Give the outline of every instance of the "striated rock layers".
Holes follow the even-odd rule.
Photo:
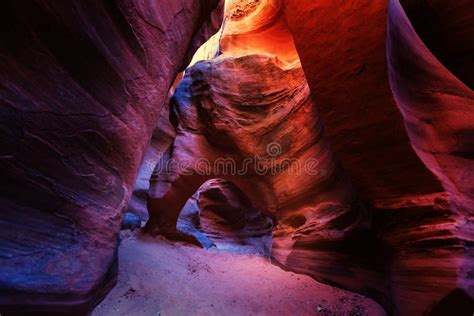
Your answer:
[[[232,183],[246,196],[254,207],[274,219],[272,258],[301,272],[319,271],[318,277],[330,282],[351,283],[355,288],[364,282],[361,273],[370,274],[374,268],[365,243],[373,241],[366,231],[369,224],[366,209],[357,199],[347,178],[340,168],[325,136],[320,119],[299,63],[295,63],[289,68],[284,68],[276,56],[252,55],[230,58],[224,54],[212,60],[198,62],[187,70],[170,103],[171,120],[176,130],[176,137],[155,171],[149,191],[148,208],[150,216],[146,229],[153,234],[162,234],[169,238],[202,243],[202,239],[192,231],[177,230],[177,222],[181,211],[190,197],[209,179],[220,178]],[[203,205],[198,205],[203,214]]]
[[[391,301],[383,304],[400,315],[414,315],[472,310],[474,293],[472,282],[473,261],[472,254],[473,230],[472,226],[473,198],[473,132],[474,128],[473,111],[472,72],[473,1],[459,1],[455,3],[440,0],[430,1],[394,0],[388,1],[304,1],[286,0],[285,15],[312,92],[315,96],[329,139],[362,199],[372,205],[374,218],[373,227],[385,249],[384,256],[389,259],[386,292]]]
[[[317,1],[235,1],[227,2],[224,27],[212,40],[200,49],[171,102],[171,115],[177,134],[160,167],[150,191],[149,208],[152,217],[147,229],[176,238],[188,238],[176,230],[176,219],[186,200],[208,179],[219,177],[232,182],[259,208],[274,219],[272,257],[286,268],[309,274],[323,281],[361,292],[376,298],[390,312],[403,315],[415,315],[468,309],[474,295],[472,283],[473,260],[472,253],[473,170],[472,65],[472,2],[466,0],[448,4],[444,1]],[[281,168],[289,160],[298,161],[301,167],[313,159],[317,160],[317,175],[293,175],[289,167]],[[238,174],[247,158],[262,157],[263,173],[257,167]],[[300,70],[298,54],[311,91],[300,92],[306,81]],[[233,162],[237,175],[229,173],[229,161]],[[270,162],[283,172],[271,173]],[[199,58],[212,60],[195,63]],[[272,156],[276,143],[277,155]]]
[[[474,143],[473,90],[474,21],[472,0],[402,0],[319,1],[309,0],[233,0],[226,3],[222,0],[14,1],[2,2],[0,56],[0,165],[2,210],[0,214],[0,313],[33,312],[59,313],[72,308],[77,315],[87,313],[114,284],[116,269],[116,237],[134,185],[136,194],[128,208],[145,218],[145,195],[150,216],[147,231],[210,246],[237,242],[255,246],[286,268],[306,273],[320,280],[373,296],[392,314],[410,315],[472,312],[474,291],[473,278]],[[222,28],[190,61],[195,51],[222,23]],[[182,79],[177,76],[191,62]],[[151,169],[156,167],[149,186]],[[269,229],[273,240],[269,248]]]
[[[152,1],[121,0],[117,1],[3,1],[1,10],[0,75],[0,176],[1,180],[0,245],[0,313],[35,312],[85,314],[114,285],[116,272],[116,237],[138,168],[170,86],[177,74],[190,60],[197,47],[216,31],[222,20],[223,1],[212,0]]]
[[[405,254],[394,260],[398,271],[394,284],[398,305],[403,306],[418,296],[420,283],[424,284],[423,295],[419,295],[418,304],[412,306],[414,313],[422,313],[428,308],[453,311],[474,296],[474,252],[473,248],[474,236],[474,94],[473,88],[474,58],[474,3],[470,1],[460,1],[453,5],[444,1],[433,1],[427,8],[414,1],[402,1],[403,7],[398,0],[391,0],[389,4],[387,46],[388,72],[393,94],[404,120],[405,126],[412,146],[427,168],[436,175],[448,195],[444,201],[435,200],[433,210],[420,210],[419,218],[411,220],[412,224],[419,223],[403,237],[396,234],[393,238],[396,243],[404,242],[407,246],[404,250]],[[427,25],[420,25],[427,14],[437,16],[436,29],[426,30]],[[433,308],[430,304],[437,301],[442,302]],[[470,301],[469,310],[474,310],[474,303]],[[406,228],[400,228],[400,232],[407,232]],[[431,217],[426,224],[427,216]],[[420,254],[424,250],[429,253]]]
[[[232,183],[221,179],[214,179],[206,182],[199,189],[188,201],[181,212],[177,225],[178,230],[194,235],[201,245],[207,248],[215,246],[220,250],[242,253],[256,253],[266,256],[270,256],[273,223],[272,219],[265,215],[253,206],[250,200]]]
[[[170,145],[176,134],[174,129],[169,120],[169,101],[175,91],[177,83],[182,79],[182,73],[179,73],[168,93],[166,101],[161,111],[158,116],[158,120],[153,130],[152,136],[142,160],[135,182],[131,199],[128,205],[128,210],[137,215],[142,219],[147,220],[148,218],[148,212],[146,208],[146,201],[148,193],[151,175],[159,160]]]

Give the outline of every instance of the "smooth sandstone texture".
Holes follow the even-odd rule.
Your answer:
[[[472,132],[473,127],[472,110],[472,39],[472,1],[462,1],[454,3],[446,1],[402,1],[403,9],[397,1],[302,1],[286,0],[285,14],[312,92],[315,97],[332,146],[363,200],[373,207],[373,229],[382,243],[380,258],[388,259],[387,283],[385,298],[377,298],[389,310],[401,315],[418,315],[423,313],[464,312],[472,308],[473,289],[472,284],[472,180],[468,178],[472,173]]]
[[[387,0],[335,1],[287,0],[285,10],[287,22],[294,39],[308,83],[315,98],[332,145],[361,195],[368,199],[388,198],[414,194],[425,194],[443,191],[436,179],[422,163],[414,152],[404,127],[404,122],[392,95],[388,77],[385,45],[387,18]]]
[[[429,210],[432,223],[429,230],[424,228],[406,235],[412,240],[406,252],[413,255],[400,257],[395,263],[400,269],[399,278],[394,286],[399,306],[407,304],[416,296],[420,297],[417,304],[412,306],[414,313],[423,313],[435,301],[447,300],[446,306],[460,306],[459,301],[467,301],[469,296],[474,296],[474,281],[471,274],[474,269],[474,258],[472,247],[474,228],[472,224],[474,208],[474,94],[472,90],[473,52],[472,40],[460,40],[474,38],[474,24],[467,21],[473,17],[473,2],[461,1],[447,7],[443,1],[434,1],[428,11],[412,1],[393,0],[389,2],[388,21],[387,54],[389,63],[388,72],[395,99],[404,118],[407,131],[413,147],[423,162],[437,177],[448,194],[448,198],[435,203],[433,210]],[[419,18],[422,13],[439,15],[437,26],[432,32],[419,27]],[[427,287],[425,296],[417,295],[419,286],[408,283],[406,287],[398,285],[406,282],[415,274]],[[417,253],[422,249],[427,249],[431,253],[423,255]],[[441,37],[440,43],[433,40],[434,36]],[[443,214],[447,219],[439,218]],[[474,306],[471,301],[470,308]]]
[[[144,220],[148,220],[148,211],[146,207],[146,203],[151,178],[153,171],[163,155],[171,144],[176,135],[176,131],[169,121],[169,102],[178,84],[182,78],[182,73],[179,73],[170,89],[165,103],[158,117],[158,120],[153,130],[152,136],[142,160],[135,182],[131,199],[128,205],[128,210],[137,215]]]
[[[117,234],[144,151],[174,78],[190,60],[198,46],[217,30],[222,20],[223,1],[206,0],[166,1],[3,1],[1,10],[0,77],[0,169],[2,210],[0,214],[0,311],[6,314],[35,312],[84,314],[94,306],[115,283]]]
[[[209,60],[221,55],[229,57],[240,57],[255,54],[278,57],[278,62],[281,67],[286,68],[292,68],[294,63],[299,64],[299,58],[293,40],[291,33],[289,32],[283,11],[283,0],[226,0],[224,21],[220,31],[199,48],[194,56],[190,66],[201,60]]]
[[[171,120],[176,129],[176,137],[152,176],[148,202],[150,217],[146,227],[148,232],[163,235],[171,239],[184,240],[207,246],[194,231],[177,227],[178,219],[189,198],[209,179],[220,178],[232,182],[249,199],[253,206],[275,220],[271,255],[278,262],[300,272],[309,273],[331,283],[344,284],[360,290],[370,286],[365,281],[363,275],[373,274],[371,280],[377,278],[371,252],[374,238],[367,231],[369,220],[366,207],[357,200],[350,183],[338,164],[325,136],[316,106],[313,102],[300,65],[295,62],[291,68],[284,68],[276,56],[256,55],[228,58],[225,53],[215,59],[198,62],[187,70],[170,103]],[[198,205],[202,214],[204,210],[202,205]]]
[[[474,70],[472,62],[474,51],[472,41],[467,40],[465,45],[461,41],[452,40],[448,43],[437,44],[432,41],[433,34],[421,29],[421,35],[418,35],[404,9],[413,16],[415,25],[418,20],[419,9],[409,1],[402,7],[398,1],[391,1],[389,8],[387,54],[389,62],[389,76],[396,101],[404,118],[409,137],[415,150],[424,163],[437,177],[456,205],[468,213],[474,211],[474,129],[474,114],[471,113],[474,106],[474,93],[470,76]],[[474,23],[465,23],[466,19],[473,17],[471,1],[461,1],[454,6],[448,9],[450,15],[443,14],[444,8],[441,1],[435,1],[432,11],[442,14],[443,19],[439,21],[441,32],[440,36],[458,39],[464,36],[470,39],[474,37]],[[433,52],[427,47],[433,46]],[[425,37],[429,44],[424,44]]]
[[[269,257],[271,253],[273,220],[254,207],[249,199],[233,183],[220,179],[206,181],[187,202],[180,214],[177,225],[178,230],[189,233],[195,236],[202,246],[209,249],[215,247],[218,251],[240,253],[256,254]]]
[[[372,296],[391,313],[402,315],[442,315],[473,311],[472,212],[474,208],[473,167],[473,22],[472,1],[362,0],[238,0],[228,1],[223,15],[223,0],[115,1],[30,2],[8,1],[2,4],[0,55],[0,165],[2,210],[0,214],[0,312],[45,312],[49,314],[66,310],[79,314],[87,312],[113,286],[116,276],[116,237],[124,210],[128,208],[146,218],[144,203],[153,167],[158,163],[150,188],[148,232],[218,246],[240,242],[271,256],[284,268],[308,274],[319,280]],[[196,48],[218,29],[224,15],[222,30],[200,49],[174,94],[173,80],[190,62]],[[271,250],[267,242],[269,217],[273,223]],[[127,205],[138,170],[134,199]],[[202,183],[215,178],[224,178],[222,182]],[[167,108],[169,90],[174,95]]]
[[[346,185],[329,189],[314,179],[298,178],[300,186],[315,194],[284,193],[275,204],[270,197],[284,188],[248,177],[252,185],[239,183],[238,177],[228,178],[240,187],[261,208],[276,219],[273,235],[272,256],[286,268],[309,274],[320,280],[371,295],[393,313],[413,315],[444,310],[464,310],[471,304],[472,288],[471,239],[472,185],[469,177],[473,169],[470,157],[472,120],[468,113],[473,100],[469,72],[471,43],[462,44],[462,38],[470,38],[470,4],[463,0],[446,10],[442,0],[425,3],[407,0],[403,3],[421,35],[416,34],[402,11],[385,1],[289,1],[231,1],[227,5],[223,30],[197,52],[193,64],[200,58],[211,60],[193,65],[175,97],[176,126],[187,122],[195,140],[184,141],[182,137],[192,138],[187,131],[180,131],[168,158],[196,163],[196,159],[204,157],[213,163],[218,157],[237,159],[261,152],[268,138],[258,138],[260,147],[244,148],[259,134],[252,130],[255,120],[244,127],[253,134],[246,138],[241,126],[234,124],[241,111],[234,110],[235,104],[256,105],[269,88],[248,79],[257,76],[247,69],[258,67],[258,77],[269,86],[292,82],[281,75],[272,75],[263,59],[250,62],[254,53],[269,58],[283,71],[299,68],[298,56],[292,41],[293,37],[314,99],[313,130],[327,129],[329,137],[322,137],[329,164],[337,164],[338,156],[345,171],[335,172],[340,176],[328,175],[331,179],[343,177]],[[150,212],[167,217],[162,223],[149,224],[149,229],[167,234],[175,230],[175,215],[169,217],[169,206],[190,196],[209,175],[189,177],[180,184],[178,175],[160,179],[151,187]],[[294,149],[304,142],[322,144],[318,141],[305,139],[307,134],[284,128],[285,124],[274,127],[270,124],[277,117],[265,115],[270,137],[284,133]],[[287,117],[284,123],[294,126],[306,125],[308,121]],[[431,16],[437,16],[436,31],[430,29],[425,22]],[[279,176],[279,184],[293,182],[288,174]],[[465,82],[453,87],[453,73]],[[218,129],[206,122],[222,121]],[[158,201],[164,197],[163,210],[159,211]],[[172,213],[178,214],[182,206],[178,204]],[[222,176],[212,168],[211,177]],[[435,62],[430,57],[434,52],[440,61]],[[292,158],[294,153],[284,153],[284,158]],[[264,40],[279,37],[280,41]],[[285,103],[286,97],[275,102]]]
[[[326,184],[339,171],[326,142],[301,69],[297,67],[285,70],[281,68],[275,58],[257,55],[234,58],[222,56],[214,60],[201,62],[188,69],[171,102],[171,119],[177,131],[177,135],[168,153],[169,163],[161,163],[155,179],[156,186],[149,190],[153,198],[168,199],[166,203],[149,200],[151,223],[162,220],[174,222],[168,229],[173,230],[178,215],[187,199],[207,180],[218,177],[229,179],[243,191],[257,207],[273,213],[293,200],[310,194],[312,189],[324,191]],[[304,172],[305,162],[311,158],[318,159],[310,168],[314,168],[312,176]],[[166,227],[150,224],[157,229],[166,231]],[[274,80],[280,80],[286,85],[274,85]],[[154,209],[155,204],[157,208],[166,209],[161,212]],[[293,166],[299,170],[286,170]],[[293,177],[287,176],[293,172]]]

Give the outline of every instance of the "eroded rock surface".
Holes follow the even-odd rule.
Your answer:
[[[365,206],[359,202],[347,178],[340,168],[325,136],[323,128],[300,66],[296,63],[291,68],[284,68],[277,57],[254,55],[239,57],[227,57],[225,53],[214,60],[199,62],[187,70],[171,101],[171,119],[177,131],[176,137],[152,179],[147,206],[151,216],[146,228],[153,234],[162,234],[172,239],[192,241],[196,236],[186,235],[177,230],[176,226],[181,210],[190,197],[209,179],[222,178],[233,183],[249,198],[253,206],[274,219],[276,224],[273,234],[272,256],[279,262],[301,272],[317,273],[319,278],[342,284],[349,283],[357,289],[363,288],[363,278],[357,276],[363,271],[371,270],[371,257],[367,258],[368,246],[358,247],[355,241],[370,242],[371,236],[366,236],[369,220]],[[203,213],[206,207],[198,205]]]
[[[116,276],[116,246],[117,234],[144,151],[165,100],[169,88],[177,73],[188,63],[197,47],[218,29],[222,20],[223,1],[140,1],[125,0],[121,1],[3,1],[1,10],[0,77],[1,104],[0,127],[0,166],[2,210],[0,214],[0,312],[9,314],[21,309],[22,313],[43,311],[49,314],[66,310],[73,314],[84,314],[113,286]]]
[[[390,259],[386,290],[391,301],[383,305],[401,315],[417,315],[433,310],[455,310],[456,303],[473,297],[471,272],[472,268],[472,180],[468,179],[473,169],[470,154],[472,147],[472,82],[471,78],[472,52],[472,16],[472,1],[460,1],[454,4],[443,1],[402,1],[403,9],[398,1],[300,1],[286,0],[285,14],[312,92],[316,97],[331,144],[361,197],[373,207],[374,220],[373,227],[385,249],[381,254]]]
[[[224,27],[195,57],[210,61],[193,63],[172,101],[177,136],[165,160],[187,161],[195,167],[198,156],[213,163],[220,157],[235,159],[238,171],[244,159],[253,154],[262,155],[273,139],[283,147],[278,158],[318,159],[320,170],[329,173],[315,177],[298,176],[298,190],[290,175],[254,177],[226,177],[246,193],[256,205],[275,219],[272,256],[288,268],[311,275],[320,280],[365,293],[377,299],[390,312],[412,315],[444,309],[459,298],[466,299],[473,295],[471,283],[472,203],[471,129],[472,85],[469,73],[471,45],[461,40],[471,37],[470,1],[461,1],[445,10],[442,1],[419,2],[403,0],[404,9],[395,1],[229,1]],[[185,176],[185,172],[172,168],[171,175],[163,178],[162,170],[151,190],[150,210],[155,218],[148,226],[152,230],[174,231],[175,216],[159,207],[193,194],[207,176]],[[289,89],[279,92],[279,96],[292,95],[293,105],[287,105],[288,97],[273,98],[278,94],[268,86],[291,87],[293,81],[278,73],[299,70],[299,57],[309,85],[308,98],[313,99],[309,116],[314,122],[298,116],[298,97]],[[282,104],[282,110],[263,111],[261,105],[269,101]],[[307,156],[303,153],[309,143],[320,149]],[[424,21],[436,16],[436,30],[430,29]],[[249,68],[255,69],[264,83],[253,81],[254,74]],[[211,177],[222,176],[216,168],[210,168]],[[299,126],[311,126],[311,134]],[[278,118],[282,111],[286,118],[284,122]],[[260,132],[261,121],[265,123],[264,133]],[[307,86],[302,74],[299,83]],[[256,110],[249,114],[249,104]],[[170,213],[177,214],[181,206]]]
[[[223,0],[75,1],[66,2],[5,1],[0,12],[2,39],[0,45],[0,165],[2,210],[0,214],[0,311],[55,312],[74,309],[79,315],[88,311],[112,287],[116,276],[116,237],[125,209],[146,218],[145,199],[151,216],[146,231],[205,245],[252,244],[287,269],[308,274],[319,280],[372,296],[390,313],[409,315],[472,312],[474,258],[473,253],[474,164],[473,69],[473,6],[471,0],[448,1],[383,0],[379,1],[245,0],[228,1],[223,15]],[[216,30],[225,16],[222,28],[191,58],[199,45]],[[182,80],[178,73],[191,63]],[[222,180],[201,185],[216,177]],[[272,246],[267,243],[272,228]],[[128,205],[132,189],[136,192]]]
[[[150,179],[157,164],[161,159],[163,155],[171,144],[176,134],[176,132],[169,119],[169,102],[178,84],[182,78],[182,72],[176,78],[168,93],[166,101],[158,117],[158,120],[153,130],[152,136],[142,160],[134,186],[132,196],[128,206],[129,211],[139,216],[144,220],[148,220],[148,213],[146,205],[150,183]]]
[[[387,17],[387,1],[371,1],[367,0],[351,2],[343,0],[329,1],[308,1],[287,0],[286,4],[285,15],[296,45],[310,88],[316,99],[330,140],[342,163],[362,196],[369,199],[395,197],[412,194],[426,194],[443,191],[436,179],[422,163],[413,150],[405,130],[403,119],[393,98],[387,74],[387,66],[385,45]]]
[[[401,111],[412,146],[425,165],[437,177],[447,193],[447,198],[434,198],[434,203],[428,207],[413,207],[410,215],[403,216],[411,221],[405,228],[399,227],[390,239],[409,245],[404,248],[405,254],[396,259],[394,265],[399,272],[394,287],[397,292],[398,306],[407,305],[416,295],[419,303],[411,306],[413,313],[421,313],[433,307],[433,302],[442,302],[436,308],[458,310],[465,305],[455,302],[474,296],[472,272],[474,268],[474,258],[472,247],[474,236],[472,222],[474,207],[474,93],[471,88],[474,67],[472,55],[474,49],[470,40],[465,43],[464,38],[474,38],[474,26],[472,22],[474,4],[469,1],[461,1],[452,6],[440,1],[432,1],[428,10],[412,1],[393,0],[389,2],[388,21],[387,54],[389,63],[388,71],[394,97]],[[436,29],[428,31],[421,23],[425,14],[438,16]],[[425,287],[422,295],[417,295],[419,286],[409,279],[416,275],[417,283],[422,282]],[[398,233],[408,232],[400,241]],[[415,224],[418,230],[412,231],[409,224]],[[470,309],[474,308],[474,302],[470,301]],[[429,224],[425,223],[428,217],[430,213]]]
[[[203,184],[193,196],[189,199],[181,212],[177,225],[178,230],[193,234],[205,248],[214,247],[222,251],[260,254],[264,256],[270,256],[272,241],[273,220],[253,206],[250,200],[232,183],[221,179],[213,179]]]

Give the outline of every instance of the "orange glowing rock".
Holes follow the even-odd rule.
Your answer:
[[[280,62],[282,67],[290,67],[295,63],[299,63],[299,58],[293,42],[293,38],[287,27],[285,18],[283,12],[283,1],[279,0],[231,0],[226,2],[224,22],[220,31],[198,50],[193,59],[191,65],[200,60],[204,60],[211,59],[221,54],[228,57],[240,57],[255,54],[275,56]]]

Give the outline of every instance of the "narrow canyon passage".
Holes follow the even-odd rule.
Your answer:
[[[419,125],[412,133],[413,124],[403,111],[408,137],[405,133],[397,106],[404,106],[397,91],[400,80],[390,72],[402,70],[404,66],[388,67],[388,75],[378,85],[370,81],[383,76],[382,64],[393,60],[390,42],[395,35],[387,36],[388,56],[383,55],[383,42],[372,41],[374,37],[383,36],[382,29],[373,29],[368,42],[375,46],[369,50],[354,39],[347,46],[355,46],[361,58],[380,60],[365,77],[365,65],[336,69],[336,75],[328,73],[332,65],[315,62],[315,56],[331,60],[329,46],[325,48],[326,30],[313,25],[312,32],[305,33],[299,29],[311,25],[309,17],[303,24],[295,24],[293,10],[284,17],[282,1],[228,1],[222,29],[197,51],[170,101],[170,124],[175,128],[175,135],[150,182],[148,205],[150,217],[146,230],[154,235],[163,235],[173,240],[186,240],[207,248],[215,244],[188,218],[184,223],[178,216],[185,203],[202,184],[211,178],[220,177],[232,182],[246,195],[254,206],[273,220],[271,241],[267,241],[268,255],[287,269],[312,276],[319,281],[371,296],[389,312],[416,314],[438,299],[448,306],[452,304],[438,296],[417,296],[420,281],[430,293],[443,292],[449,298],[454,274],[450,267],[470,271],[472,261],[463,259],[462,250],[444,256],[443,249],[452,247],[437,238],[451,239],[454,248],[470,240],[468,229],[460,226],[458,218],[464,216],[463,203],[469,203],[470,197],[460,198],[448,179],[424,153],[410,148],[418,141],[425,146],[429,139],[419,140]],[[314,4],[316,9],[333,14],[355,9],[358,15],[348,20],[358,32],[364,32],[364,14],[382,19],[383,8],[388,10],[389,32],[400,7],[393,0],[387,7],[374,3],[368,6],[335,5]],[[311,33],[320,50],[314,53],[301,39]],[[349,78],[360,75],[365,82],[357,79],[350,81],[351,85],[333,90]],[[319,16],[319,21],[329,30],[330,17]],[[392,106],[384,109],[377,105],[385,98]],[[377,90],[371,98],[364,99],[370,86]],[[469,169],[467,161],[459,172],[467,176]],[[261,163],[248,167],[247,160],[255,161],[256,155]],[[381,145],[383,139],[390,139],[394,146]],[[424,303],[416,306],[410,303],[413,297]],[[310,162],[316,162],[311,171],[305,168]],[[346,130],[354,131],[354,137],[347,137]],[[445,167],[444,172],[452,172],[456,168]],[[304,169],[301,174],[294,171],[294,167]],[[290,8],[296,3],[289,1],[286,5]],[[358,111],[349,108],[361,104]],[[194,204],[195,214],[201,206]],[[451,195],[444,194],[441,184]],[[462,148],[471,144],[468,138]],[[216,225],[213,230],[226,230]],[[428,168],[441,180],[440,184]],[[449,157],[448,165],[456,162]],[[405,5],[411,11],[411,5],[408,1]],[[460,181],[469,188],[471,183]],[[401,28],[404,22],[395,22]],[[352,38],[349,31],[343,35]],[[345,57],[351,63],[354,57]],[[339,81],[329,85],[336,77]]]
[[[474,0],[67,0],[4,0],[0,5],[0,316],[169,315],[266,315],[429,316],[474,315]]]
[[[253,206],[247,196],[232,183],[221,179],[212,179],[203,184],[193,196],[187,201],[180,214],[177,224],[177,229],[182,232],[193,235],[198,241],[200,246],[208,249],[212,247],[230,252],[258,254],[270,258],[272,242],[272,231],[274,224],[272,219]]]

